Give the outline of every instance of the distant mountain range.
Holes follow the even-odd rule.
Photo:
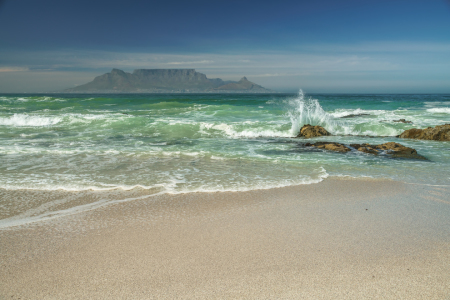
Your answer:
[[[136,69],[131,74],[118,69],[112,69],[111,72],[97,77],[91,82],[72,88],[64,90],[64,92],[77,93],[271,93],[275,92],[249,81],[245,76],[237,82],[231,81],[224,81],[220,78],[208,79],[206,75],[195,71],[195,69]]]

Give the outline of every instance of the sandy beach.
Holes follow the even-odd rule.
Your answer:
[[[127,202],[113,204],[100,208],[54,219],[0,230],[0,298],[5,299],[450,299],[450,210],[449,187],[439,186],[412,185],[389,180],[328,178],[321,183],[265,190],[242,192],[195,193],[171,195],[165,194]]]
[[[0,1],[0,300],[172,299],[450,300],[450,1],[292,1],[104,1],[14,1]]]

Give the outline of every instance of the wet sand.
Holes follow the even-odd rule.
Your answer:
[[[174,195],[160,195],[111,205],[67,216],[4,229],[0,231],[0,299],[7,299],[450,299],[450,187],[432,186],[416,186],[388,180],[329,179],[317,184],[244,192],[197,193]]]

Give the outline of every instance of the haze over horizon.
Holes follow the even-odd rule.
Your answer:
[[[59,91],[89,82],[95,77],[116,68],[129,72],[135,69],[170,68],[193,68],[211,78],[221,78],[225,80],[238,80],[243,76],[266,88],[282,92],[296,92],[300,88],[309,93],[450,93],[450,1],[441,0],[425,1],[374,1],[362,0],[328,1],[228,1],[224,2],[204,1],[133,1],[126,3],[119,1],[85,1],[69,2],[52,0],[34,1],[28,0],[0,1],[0,93],[42,92]]]

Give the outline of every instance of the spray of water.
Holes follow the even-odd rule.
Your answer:
[[[336,121],[334,121],[332,116],[325,112],[319,103],[317,99],[310,98],[306,98],[302,90],[300,90],[297,97],[292,99],[287,100],[287,104],[289,105],[289,109],[287,114],[291,121],[291,128],[290,132],[293,137],[298,134],[302,126],[306,124],[322,126],[331,132],[336,131],[337,127],[339,126]]]

